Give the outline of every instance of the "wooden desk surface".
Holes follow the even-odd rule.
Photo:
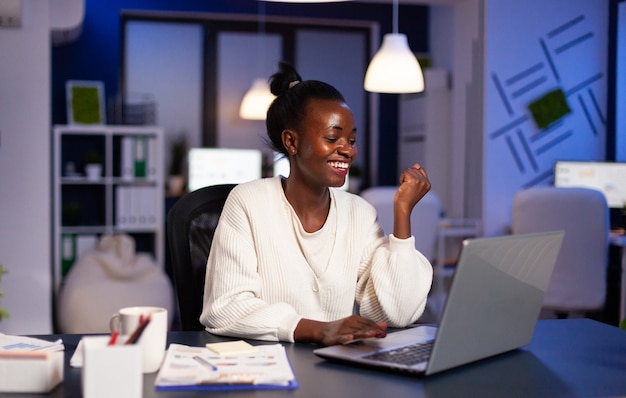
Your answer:
[[[285,391],[215,392],[187,391],[158,392],[154,390],[155,373],[144,376],[144,397],[211,397],[234,396],[274,397],[281,396],[308,397],[454,397],[459,396],[500,397],[561,397],[626,396],[626,330],[587,319],[569,319],[565,320],[539,320],[531,344],[518,350],[426,378],[417,378],[327,362],[315,356],[312,352],[314,346],[305,344],[284,344],[300,385],[299,390]],[[81,336],[77,335],[36,336],[48,339],[62,338],[66,346],[66,365],[64,382],[45,397],[79,397],[81,393],[81,369],[69,368],[69,360]],[[195,346],[202,346],[208,342],[230,340],[211,335],[205,332],[170,332],[168,341]],[[1,396],[23,398],[19,394]],[[257,341],[249,341],[254,344],[263,344]]]

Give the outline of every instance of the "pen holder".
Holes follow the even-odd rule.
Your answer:
[[[118,332],[122,335],[126,335],[130,336],[137,332],[141,323],[142,317],[149,317],[149,321],[138,337],[136,343],[142,347],[143,367],[142,365],[143,373],[152,373],[158,371],[165,355],[168,326],[168,317],[167,309],[160,307],[140,306],[122,308],[110,318],[110,326],[111,332]]]
[[[84,398],[108,398],[112,397],[141,398],[143,389],[142,354],[141,346],[135,344],[123,345],[123,339],[118,339],[118,345],[109,345],[110,336],[94,336],[92,337],[83,337],[84,351],[82,374],[82,390]]]

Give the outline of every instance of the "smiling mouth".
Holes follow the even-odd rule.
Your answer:
[[[328,164],[332,167],[340,170],[345,171],[349,168],[349,163],[347,162],[336,161],[332,161]]]

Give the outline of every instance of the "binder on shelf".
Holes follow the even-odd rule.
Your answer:
[[[135,227],[137,222],[137,218],[134,213],[135,209],[134,207],[132,191],[135,188],[128,186],[118,186],[116,193],[116,213],[117,227],[120,229],[131,229]]]
[[[133,205],[136,217],[137,217],[137,225],[140,227],[145,227],[147,224],[147,213],[149,212],[150,202],[145,200],[146,196],[146,187],[135,187],[133,191]]]
[[[147,159],[146,163],[147,165],[147,178],[153,180],[157,178],[158,173],[157,173],[159,165],[156,163],[159,158],[157,151],[157,141],[154,137],[150,137],[146,139],[148,144]]]
[[[142,227],[146,227],[151,228],[157,226],[157,191],[156,187],[148,186],[144,186],[142,187],[137,187],[137,203],[139,210],[138,209],[139,225]]]
[[[137,188],[129,186],[125,188],[126,203],[128,204],[127,211],[127,227],[131,229],[137,227],[138,218],[137,215],[137,208],[135,196],[134,191]]]
[[[65,277],[70,269],[74,263],[76,259],[76,238],[75,234],[71,233],[62,233],[61,236],[60,246],[61,262],[61,278]]]
[[[157,223],[158,217],[157,218],[158,208],[158,201],[161,200],[161,195],[160,197],[159,192],[156,187],[148,187],[146,201],[150,202],[150,211],[147,216],[147,223],[149,227],[157,227]]]
[[[75,236],[75,243],[76,253],[75,260],[80,259],[83,255],[96,249],[98,241],[98,236],[94,234],[80,234]]]
[[[116,192],[116,224],[119,229],[133,229],[152,228],[157,227],[158,213],[158,191],[156,187],[148,186],[118,186]]]
[[[115,223],[118,228],[124,228],[126,224],[125,202],[124,187],[119,185],[115,190]]]
[[[147,166],[148,148],[147,137],[140,136],[136,136],[134,139],[134,174],[136,178],[143,178],[147,177]]]
[[[97,246],[98,236],[94,234],[63,233],[61,236],[61,277],[64,278],[68,273],[75,262],[83,255],[90,251],[94,250]]]
[[[131,136],[124,136],[121,140],[121,178],[128,181],[133,179],[135,175],[134,158],[134,138]]]

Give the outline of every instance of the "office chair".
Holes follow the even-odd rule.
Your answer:
[[[204,187],[186,194],[175,203],[167,214],[167,236],[171,256],[175,290],[178,303],[179,316],[182,330],[205,330],[199,319],[202,310],[206,265],[215,229],[225,202],[228,195],[236,184],[224,184]]]
[[[415,243],[416,247],[429,261],[433,262],[435,255],[438,230],[438,225],[441,215],[441,206],[439,197],[432,189],[415,206],[411,215],[411,232],[415,239]],[[374,206],[377,212],[378,220],[386,235],[393,233],[393,200],[398,187],[396,186],[377,186],[368,188],[361,192],[360,196]]]
[[[546,187],[536,187],[520,191],[514,197],[512,212],[512,233],[519,234],[557,230],[565,230],[565,237],[544,300],[543,308],[563,318],[578,314],[584,316],[603,309],[606,300],[609,239],[609,211],[606,199],[602,193],[596,190],[584,188]]]
[[[437,252],[436,248],[438,233],[438,226],[441,216],[441,205],[439,197],[432,189],[415,206],[411,215],[411,232],[415,239],[415,246],[432,264],[436,264],[434,260]],[[359,194],[376,208],[378,221],[386,235],[393,233],[393,202],[398,186],[379,186],[367,188]],[[437,264],[434,269],[433,285],[430,292],[425,313],[420,319],[421,322],[430,322],[432,317],[432,321],[436,322],[440,315],[446,295],[445,288],[445,277],[442,264]]]

